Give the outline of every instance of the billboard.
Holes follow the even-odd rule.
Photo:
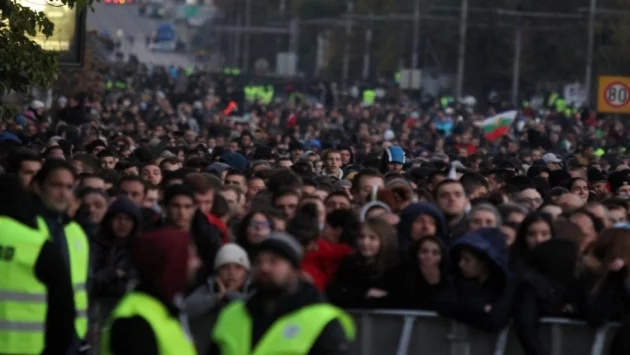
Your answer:
[[[54,25],[53,35],[47,38],[41,33],[35,36],[34,41],[40,45],[44,50],[57,51],[60,53],[60,66],[78,66],[82,65],[85,47],[85,42],[86,12],[83,10],[72,9],[58,0],[17,0],[21,5],[29,8],[37,12],[42,11]]]

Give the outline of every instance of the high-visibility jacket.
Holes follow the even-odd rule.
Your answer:
[[[247,102],[254,102],[256,99],[257,90],[255,86],[249,86],[249,85],[244,87],[245,98]]]
[[[362,103],[366,105],[372,105],[375,103],[376,95],[375,91],[371,89],[367,89],[362,91]]]
[[[0,276],[0,330],[0,352],[10,354],[40,354],[45,346],[45,333],[47,310],[47,287],[35,277],[35,266],[47,237],[41,230],[33,229],[15,220],[5,216],[0,216]]]
[[[261,96],[260,100],[262,104],[268,105],[272,102],[275,94],[274,93],[275,91],[273,86],[269,85],[265,87],[261,87],[259,93]]]
[[[88,327],[88,298],[86,286],[89,270],[89,246],[87,237],[80,225],[73,221],[67,224],[64,228],[64,232],[68,249],[70,275],[74,293],[75,311],[75,329],[79,339],[84,339],[87,333]],[[49,235],[47,225],[40,228],[45,228],[45,234]]]
[[[451,96],[444,96],[440,98],[440,104],[442,107],[446,107],[453,103],[454,103],[455,99]]]
[[[111,355],[111,337],[110,330],[113,323],[118,319],[130,318],[138,316],[145,320],[151,328],[154,334],[160,355],[192,355],[196,354],[194,346],[188,336],[183,329],[177,318],[172,315],[164,304],[155,298],[145,293],[139,292],[131,292],[124,296],[112,312],[105,326],[105,330],[102,336],[100,344],[100,355]]]
[[[281,317],[273,323],[253,349],[251,343],[252,321],[243,301],[235,301],[230,304],[220,313],[212,335],[213,340],[219,347],[222,355],[267,355],[274,354],[297,355],[304,355],[308,354],[313,345],[320,335],[326,325],[335,319],[339,321],[344,329],[348,340],[354,340],[356,330],[352,318],[339,308],[324,303],[307,306]]]

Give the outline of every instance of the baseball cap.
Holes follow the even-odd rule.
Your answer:
[[[562,161],[562,159],[558,158],[555,154],[551,153],[545,153],[542,158],[545,163],[561,163]]]

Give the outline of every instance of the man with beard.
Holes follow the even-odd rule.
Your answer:
[[[209,354],[233,355],[254,353],[259,354],[273,354],[284,353],[317,355],[315,354],[340,355],[349,354],[349,341],[354,338],[355,330],[352,319],[343,311],[326,303],[313,286],[301,280],[299,267],[303,254],[303,249],[293,236],[285,233],[275,232],[257,246],[253,282],[256,292],[248,301],[236,301],[227,306],[219,316],[212,335],[213,342]]]

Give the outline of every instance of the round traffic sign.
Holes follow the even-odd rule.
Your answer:
[[[617,81],[609,84],[606,88],[604,94],[604,98],[607,104],[613,107],[617,108],[625,106],[630,102],[630,87],[623,83]]]

